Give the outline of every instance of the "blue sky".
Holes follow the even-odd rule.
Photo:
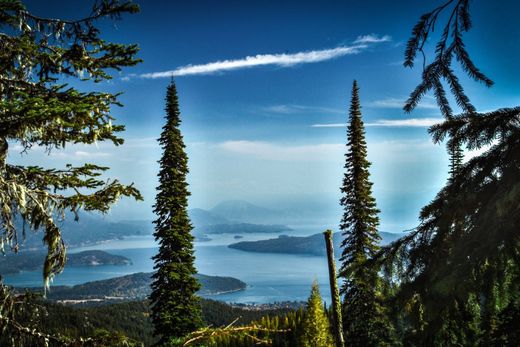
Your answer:
[[[374,191],[381,213],[381,229],[396,232],[416,226],[419,209],[430,201],[447,179],[447,158],[443,145],[432,145],[426,128],[440,117],[432,98],[428,95],[412,114],[403,114],[402,103],[420,79],[420,62],[414,70],[402,67],[404,46],[414,24],[421,14],[437,6],[440,1],[347,1],[337,2],[283,1],[172,1],[140,0],[141,13],[124,17],[122,21],[101,23],[106,40],[139,44],[144,63],[115,74],[112,82],[97,85],[100,90],[125,92],[120,99],[125,107],[113,109],[117,120],[127,126],[125,145],[119,148],[101,143],[96,146],[72,146],[45,158],[38,149],[27,155],[9,154],[15,162],[56,166],[93,162],[111,166],[110,176],[137,184],[147,200],[140,205],[125,199],[112,210],[114,218],[153,218],[150,207],[153,203],[160,150],[156,142],[163,123],[165,89],[174,74],[181,105],[182,128],[190,160],[191,207],[209,208],[223,200],[242,199],[262,205],[283,208],[295,203],[319,203],[320,208],[337,211],[344,161],[347,113],[352,80],[358,80],[366,130]],[[474,28],[466,36],[468,49],[475,62],[496,84],[491,90],[462,77],[467,93],[480,111],[520,104],[519,70],[517,64],[520,47],[519,30],[511,13],[517,13],[520,5],[513,1],[502,2],[480,1],[472,4]],[[88,13],[87,3],[51,1],[27,1],[28,9],[41,16],[76,18]],[[338,216],[329,223],[338,224]]]

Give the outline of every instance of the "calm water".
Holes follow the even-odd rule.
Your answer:
[[[329,293],[326,257],[277,254],[255,253],[245,252],[228,248],[227,244],[239,241],[265,239],[279,236],[276,234],[250,234],[239,240],[235,240],[232,235],[214,235],[213,241],[196,243],[196,266],[199,272],[207,275],[230,276],[240,279],[248,284],[247,290],[214,296],[212,298],[229,302],[246,303],[265,303],[281,301],[303,301],[307,299],[312,281],[316,278],[320,284],[322,295],[328,302],[330,297]],[[157,246],[151,236],[128,238],[124,240],[110,241],[100,245],[71,249],[70,253],[90,249],[102,249],[111,253],[124,256],[132,260],[133,264],[128,266],[66,267],[62,274],[56,277],[54,281],[54,285],[73,285],[98,280],[116,277],[138,272],[153,272],[153,262],[150,258],[157,252]],[[41,271],[27,271],[16,275],[4,276],[5,283],[15,286],[40,286],[42,282]],[[301,227],[289,234],[294,235],[309,235],[321,231],[313,227]]]

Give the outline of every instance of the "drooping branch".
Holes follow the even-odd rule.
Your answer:
[[[423,15],[413,29],[405,51],[405,57],[404,66],[412,68],[419,51],[423,57],[423,73],[421,82],[410,95],[404,106],[405,112],[410,112],[417,106],[421,99],[429,90],[433,90],[441,112],[447,119],[454,115],[446,97],[443,82],[447,84],[459,107],[466,113],[476,113],[475,107],[471,104],[451,66],[454,56],[470,78],[489,87],[493,85],[493,81],[483,74],[472,61],[465,47],[463,40],[463,33],[468,31],[471,27],[471,20],[469,12],[469,6],[470,0],[451,0]],[[435,57],[432,63],[426,65],[426,57],[424,53],[424,48],[438,21],[440,14],[452,8],[435,48]]]

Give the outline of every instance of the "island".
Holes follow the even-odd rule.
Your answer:
[[[305,237],[301,237],[281,235],[277,238],[255,241],[244,241],[231,244],[227,247],[249,252],[270,253],[297,254],[306,255],[325,256],[326,251],[323,233],[320,233]],[[402,236],[403,235],[387,232],[380,232],[382,240],[381,245],[389,244]],[[334,233],[333,236],[334,246],[336,255],[340,255],[341,251],[340,246],[342,238],[340,233]]]
[[[50,291],[47,295],[48,300],[59,301],[65,303],[73,303],[99,301],[97,302],[128,300],[143,299],[147,298],[151,292],[151,288],[153,272],[146,273],[141,272],[104,280],[94,281],[72,286],[52,286]],[[232,277],[212,276],[201,274],[196,274],[195,276],[202,286],[197,295],[204,296],[217,295],[246,289],[247,285],[242,281]],[[27,289],[38,292],[41,291],[41,288],[17,288],[17,291],[22,292]]]

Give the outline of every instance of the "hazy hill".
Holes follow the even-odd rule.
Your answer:
[[[127,236],[144,235],[148,235],[152,233],[153,227],[152,223],[148,221],[111,221],[100,215],[88,213],[81,213],[79,221],[74,221],[74,215],[68,212],[64,221],[58,223],[62,231],[62,235],[68,247],[75,247],[94,244],[104,241],[114,239],[121,239]],[[33,250],[38,249],[44,250],[44,246],[42,240],[43,236],[43,232],[33,232],[27,231],[26,238],[22,243],[22,249],[29,249]],[[23,229],[20,221],[17,226],[18,231]]]
[[[254,205],[246,201],[238,200],[228,200],[220,203],[210,210],[211,213],[221,216],[229,220],[241,222],[256,223],[273,223],[273,221],[278,221],[283,218],[283,212],[272,210]]]
[[[43,266],[46,253],[39,251],[23,251],[17,254],[9,253],[5,257],[0,257],[0,274],[15,274],[21,271],[34,271],[42,268]],[[69,254],[67,256],[67,266],[87,266],[110,265],[127,265],[131,264],[130,259],[119,255],[115,255],[99,250],[91,250]]]
[[[259,207],[244,201],[226,201],[216,206],[210,211],[198,208],[192,209],[188,211],[192,223],[194,227],[193,234],[198,241],[210,240],[210,234],[219,234],[232,233],[236,234],[253,233],[276,233],[293,230],[285,225],[277,224],[267,224],[266,222],[273,220],[274,216],[280,217],[281,213]],[[261,221],[262,224],[254,224],[255,221]]]
[[[227,224],[231,224],[232,222],[225,218],[221,216],[206,210],[198,208],[189,209],[188,213],[191,221],[193,225],[197,227],[201,226],[210,225]]]
[[[198,228],[201,231],[208,234],[219,234],[232,233],[236,234],[255,233],[276,233],[294,230],[284,225],[257,224],[245,223],[237,223],[235,224],[225,224],[209,225]]]
[[[319,233],[306,237],[297,237],[282,235],[277,238],[273,239],[254,241],[243,241],[229,245],[228,247],[250,252],[271,253],[302,254],[322,256],[326,254],[324,238],[323,234]],[[403,235],[385,232],[381,232],[382,242],[382,246],[396,240]],[[340,245],[342,239],[340,233],[334,233],[333,236],[334,246],[336,255],[341,254]]]

